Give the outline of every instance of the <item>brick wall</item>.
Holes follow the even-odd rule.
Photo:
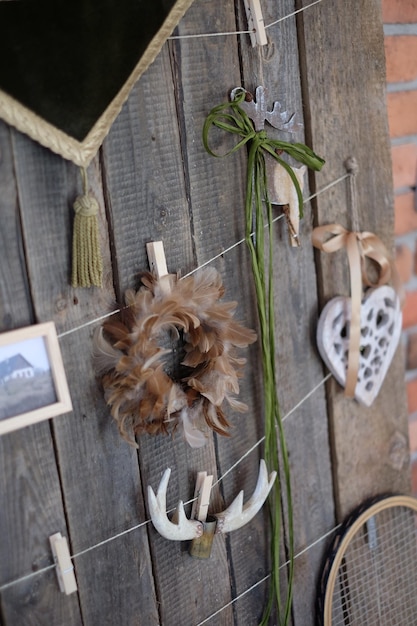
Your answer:
[[[387,95],[388,115],[392,147],[393,179],[395,198],[395,225],[397,266],[406,289],[406,299],[403,314],[403,337],[406,359],[406,378],[409,418],[410,444],[414,495],[417,495],[417,195],[416,191],[417,179],[417,0],[382,0],[385,40],[387,75]]]

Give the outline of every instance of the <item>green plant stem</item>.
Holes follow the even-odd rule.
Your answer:
[[[276,601],[281,624],[287,624],[291,610],[293,579],[293,561],[294,549],[289,464],[277,393],[275,365],[275,322],[273,292],[273,258],[272,205],[266,197],[266,172],[264,154],[258,149],[263,139],[254,138],[249,152],[248,163],[248,172],[245,209],[246,213],[246,241],[250,251],[256,294],[261,334],[262,356],[265,397],[265,454],[267,465],[279,473],[279,458],[277,440],[279,436],[288,505],[288,555],[289,565],[287,598],[283,609],[280,589],[279,570],[279,556],[282,520],[281,509],[281,483],[276,480],[270,503],[271,507],[271,550],[272,566],[269,598],[261,622],[262,626],[267,624],[275,601]],[[269,242],[267,254],[267,268],[265,268],[265,233],[263,203],[265,198],[268,217],[268,234]],[[252,235],[253,222],[255,222],[255,241]],[[252,214],[255,207],[255,216]]]
[[[320,169],[325,162],[304,144],[292,144],[268,138],[265,131],[255,131],[249,118],[239,106],[244,96],[243,92],[237,100],[217,106],[207,116],[203,130],[203,143],[208,153],[215,157],[226,156],[249,144],[245,207],[245,238],[250,254],[255,288],[260,329],[264,386],[265,436],[265,459],[268,467],[277,471],[277,477],[270,495],[271,531],[271,556],[272,566],[269,596],[260,625],[267,626],[275,601],[277,605],[279,622],[283,626],[288,624],[291,613],[294,571],[294,536],[290,470],[288,453],[278,399],[275,362],[275,321],[273,279],[273,252],[272,207],[268,197],[265,161],[265,152],[272,156],[289,174],[297,191],[300,217],[303,213],[303,200],[300,186],[292,169],[275,151],[283,151],[295,159],[316,170]],[[286,511],[288,575],[288,588],[284,606],[281,598],[280,585],[280,552],[282,519],[282,483],[280,479],[280,451],[286,497]],[[239,137],[238,143],[224,155],[215,154],[209,147],[208,134],[212,125]],[[265,252],[265,227],[264,204],[266,208],[268,231],[268,250]]]

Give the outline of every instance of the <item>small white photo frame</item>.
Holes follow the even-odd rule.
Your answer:
[[[6,332],[0,334],[0,435],[73,410],[56,330],[53,321]]]

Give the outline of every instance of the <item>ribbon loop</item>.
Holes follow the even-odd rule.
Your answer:
[[[348,258],[350,277],[351,315],[349,338],[348,366],[346,375],[345,396],[354,397],[359,367],[360,349],[361,313],[362,291],[363,284],[369,287],[377,287],[386,284],[391,280],[401,303],[402,299],[402,287],[393,261],[384,244],[374,233],[366,231],[362,232],[349,231],[339,224],[331,224],[315,228],[312,233],[312,242],[315,248],[330,254],[346,247]],[[368,258],[377,265],[378,277],[375,283],[368,274],[367,262]]]
[[[254,170],[252,166],[260,154],[267,152],[287,171],[297,191],[300,217],[303,217],[303,200],[300,185],[291,166],[278,155],[277,151],[284,152],[296,160],[310,168],[319,171],[324,164],[324,160],[313,152],[308,146],[300,143],[291,143],[269,138],[265,130],[256,131],[248,115],[239,105],[245,99],[246,93],[244,89],[235,93],[233,101],[220,104],[212,109],[206,119],[203,128],[203,143],[206,150],[211,156],[218,157],[227,156],[235,152],[248,143],[252,141],[251,150],[253,154],[252,165],[248,162],[247,185],[247,192],[250,187],[249,179],[253,176]],[[241,137],[235,146],[225,154],[218,154],[210,148],[208,137],[211,125]],[[266,185],[262,182],[262,196],[268,202]],[[262,166],[261,179],[265,180],[265,172]]]

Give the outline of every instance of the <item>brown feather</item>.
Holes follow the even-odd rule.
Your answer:
[[[188,443],[195,448],[204,445],[210,430],[227,436],[229,424],[221,407],[226,400],[233,410],[246,410],[246,406],[233,397],[239,390],[238,380],[241,376],[245,359],[236,357],[236,349],[245,347],[256,340],[256,334],[235,320],[236,302],[220,302],[224,289],[220,276],[214,268],[208,268],[176,282],[172,276],[158,280],[148,273],[141,275],[142,287],[136,292],[128,290],[125,295],[126,306],[116,318],[106,321],[99,333],[95,348],[97,372],[101,375],[106,401],[123,437],[133,444],[133,434],[166,434],[180,427]],[[181,363],[187,370],[187,375],[180,380],[173,380],[165,371],[165,361],[170,350],[159,344],[167,336],[179,338],[183,332],[185,355]]]

